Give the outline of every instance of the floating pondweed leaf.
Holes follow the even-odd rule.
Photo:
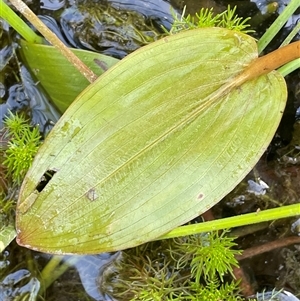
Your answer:
[[[55,47],[46,45],[28,43],[22,39],[20,42],[21,46],[19,52],[24,63],[33,71],[35,76],[39,82],[38,82],[50,97],[55,106],[63,113],[80,93],[89,85],[88,80],[82,75],[78,71]],[[77,49],[71,49],[95,74],[100,75],[110,67],[119,61],[114,58],[97,53],[89,51]],[[64,73],[60,71],[64,69]]]
[[[58,253],[95,253],[125,249],[154,239],[201,214],[216,203],[237,185],[256,163],[268,145],[276,130],[286,103],[286,87],[283,77],[275,71],[242,83],[240,74],[257,58],[256,40],[244,34],[220,28],[207,28],[185,32],[159,40],[134,52],[111,68],[94,83],[84,90],[59,121],[40,149],[23,183],[19,197],[17,223],[18,244],[43,252]],[[38,185],[48,171],[55,171],[44,186]],[[32,204],[28,201],[37,195]]]

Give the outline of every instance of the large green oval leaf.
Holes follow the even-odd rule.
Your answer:
[[[255,40],[247,35],[219,28],[209,28],[190,31],[162,39],[131,54],[113,67],[85,90],[71,106],[57,124],[40,149],[21,189],[18,206],[17,227],[17,240],[19,244],[40,251],[54,253],[94,253],[124,249],[149,241],[192,219],[207,210],[233,189],[254,165],[265,150],[273,136],[280,120],[287,96],[284,78],[278,73],[273,71],[234,88],[236,77],[258,56]]]

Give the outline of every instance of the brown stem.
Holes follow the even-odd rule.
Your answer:
[[[246,68],[245,71],[240,74],[237,79],[237,85],[241,85],[243,83],[247,81],[258,77],[261,75],[266,74],[278,68],[287,63],[296,59],[300,58],[300,41],[297,41],[286,46],[279,48],[272,52],[257,59]]]
[[[239,288],[243,296],[250,296],[255,294],[255,290],[248,276],[244,271],[242,267],[233,267],[233,273],[236,279],[240,281],[239,284]]]
[[[253,247],[250,248],[245,250],[241,255],[236,255],[236,259],[240,261],[247,258],[264,253],[265,252],[269,252],[275,249],[285,247],[292,244],[299,244],[300,242],[300,237],[296,236],[290,236],[292,237],[288,237],[280,239],[261,245]]]
[[[79,71],[81,73],[85,76],[91,84],[98,76],[92,72],[76,55],[57,38],[55,34],[46,27],[39,19],[29,8],[25,3],[20,0],[9,0],[20,12],[44,37],[64,55]]]

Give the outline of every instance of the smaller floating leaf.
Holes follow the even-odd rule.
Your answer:
[[[38,44],[34,44],[21,40],[20,54],[23,60],[38,80],[41,85],[47,93],[60,112],[64,112],[75,99],[89,84],[88,80],[81,74],[78,71],[55,47]],[[71,49],[95,74],[100,75],[105,71],[119,61],[119,60],[108,56],[89,51],[76,49]]]
[[[240,85],[239,76],[257,57],[256,40],[244,34],[220,28],[206,28],[181,33],[155,42],[131,54],[111,68],[94,83],[86,88],[61,118],[40,149],[22,185],[18,203],[17,226],[17,242],[26,247],[48,253],[95,253],[119,250],[135,246],[154,239],[203,213],[219,201],[239,183],[252,168],[268,146],[280,121],[287,97],[285,81],[277,71],[248,81]]]

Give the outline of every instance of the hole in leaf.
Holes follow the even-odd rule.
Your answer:
[[[40,192],[45,188],[48,183],[52,178],[57,171],[58,170],[47,170],[43,175],[40,180],[40,181],[37,186],[36,189],[39,193]]]

